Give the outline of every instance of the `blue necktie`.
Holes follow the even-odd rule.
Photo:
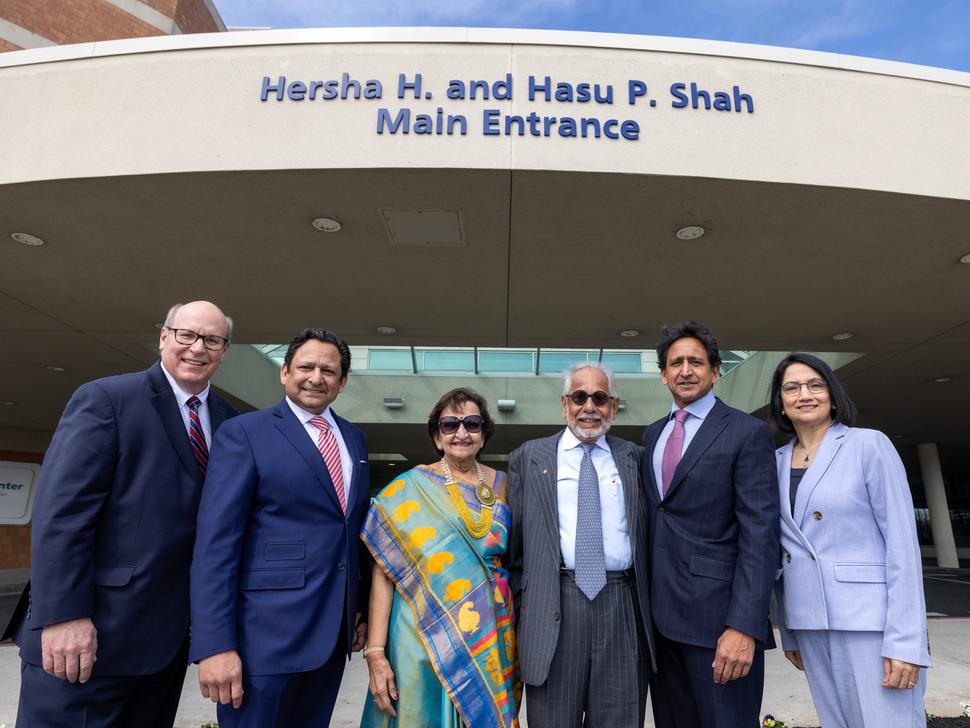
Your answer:
[[[605,562],[603,542],[602,517],[598,475],[591,458],[591,453],[594,445],[583,444],[584,451],[579,473],[576,534],[575,535],[575,581],[580,590],[592,601],[602,589],[606,582]]]

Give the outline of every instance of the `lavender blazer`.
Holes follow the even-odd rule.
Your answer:
[[[902,462],[888,438],[878,431],[836,424],[830,427],[799,486],[793,516],[789,504],[790,468],[794,441],[777,450],[778,478],[781,504],[781,560],[778,585],[779,619],[784,649],[798,649],[791,630],[828,630],[883,632],[882,656],[929,667],[921,562],[910,490]]]

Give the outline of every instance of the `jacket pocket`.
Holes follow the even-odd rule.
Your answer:
[[[127,585],[133,576],[135,566],[95,566],[95,584],[99,586],[119,587]]]
[[[303,560],[305,557],[305,543],[302,541],[290,541],[286,542],[267,542],[265,549],[265,561],[291,560]]]
[[[834,566],[834,574],[837,581],[844,582],[867,583],[886,583],[886,568],[884,563],[837,563],[832,566]]]
[[[690,559],[690,572],[693,574],[707,577],[729,582],[733,580],[734,570],[734,564],[721,561],[702,556],[697,554],[693,554]]]
[[[242,572],[240,580],[240,590],[266,590],[303,588],[305,581],[305,569],[298,568],[296,569],[267,569]]]

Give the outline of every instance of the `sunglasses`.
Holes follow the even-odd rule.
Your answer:
[[[438,429],[441,434],[448,435],[455,434],[462,425],[468,434],[476,434],[482,432],[484,423],[483,418],[479,415],[469,415],[461,418],[453,416],[446,416],[439,419],[438,424]]]
[[[583,390],[577,390],[565,396],[576,406],[584,406],[588,399],[592,399],[593,403],[596,407],[601,407],[612,401],[615,398],[601,390],[595,392],[590,394]]]

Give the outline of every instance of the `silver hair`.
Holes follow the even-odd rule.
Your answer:
[[[167,328],[171,328],[172,321],[179,309],[185,305],[184,303],[175,303],[168,311],[164,320],[164,326]],[[226,323],[226,339],[232,341],[233,322],[232,318],[224,313],[223,313]]]
[[[615,376],[612,370],[601,362],[597,361],[582,361],[571,365],[570,368],[563,372],[563,396],[570,394],[572,377],[577,372],[584,369],[594,369],[600,371],[607,377],[609,393],[613,398],[617,396]]]

